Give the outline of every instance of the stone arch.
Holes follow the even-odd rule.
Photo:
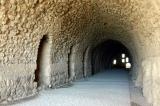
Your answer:
[[[38,50],[37,59],[37,68],[35,72],[35,80],[37,83],[38,87],[46,87],[50,85],[50,76],[51,66],[50,62],[51,62],[50,58],[51,58],[50,54],[50,50],[49,37],[46,35],[44,35],[40,41]]]
[[[83,69],[84,75],[83,76],[85,77],[90,76],[92,72],[91,59],[91,49],[93,49],[89,46],[88,46],[85,51],[84,53],[83,64]]]
[[[73,80],[74,80],[75,74],[75,57],[76,59],[75,55],[75,51],[74,46],[71,46],[70,49],[70,51],[68,55],[68,76],[70,81]]]
[[[68,61],[68,73],[70,77],[69,76],[69,80],[74,80],[79,79],[84,77],[84,60],[85,46],[82,46],[81,48],[82,43],[79,43],[75,45],[70,47],[70,52],[68,58],[69,58]]]
[[[121,54],[124,53],[129,57],[130,57],[131,62],[130,60],[130,62],[133,64],[132,60],[132,56],[128,48],[120,42],[116,40],[109,39],[105,41],[100,43],[94,47],[93,51],[92,52],[92,66],[94,66],[93,68],[93,72],[92,72],[93,74],[99,72],[98,70],[101,70],[99,71],[106,69],[111,68],[113,58],[115,58],[115,56],[119,56],[119,58]],[[118,60],[121,61],[121,59]],[[119,65],[121,65],[120,63]]]

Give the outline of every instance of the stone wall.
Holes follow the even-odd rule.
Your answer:
[[[76,45],[75,58],[75,78],[79,79],[83,77],[83,58],[86,48],[90,45],[94,46],[99,43],[108,39],[117,40],[127,46],[133,56],[135,68],[133,78],[135,80],[136,84],[143,88],[143,92],[148,101],[156,106],[159,106],[160,92],[158,89],[160,86],[159,82],[160,78],[158,72],[159,67],[160,41],[160,9],[158,0],[24,0],[1,0],[0,3],[0,65],[1,63],[0,72],[0,102],[10,101],[22,98],[36,94],[37,90],[37,82],[34,81],[35,77],[36,64],[39,45],[41,39],[45,34],[49,37],[51,64],[50,63],[51,71],[50,86],[54,87],[63,85],[70,82],[68,74],[69,69],[68,66],[68,56],[71,47]]]

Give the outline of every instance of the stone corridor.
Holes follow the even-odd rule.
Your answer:
[[[114,70],[106,70],[93,76],[88,78],[82,79],[73,83],[73,85],[66,87],[68,88],[63,88],[52,90],[44,90],[40,92],[36,98],[33,98],[29,100],[18,103],[12,106],[30,106],[34,104],[36,106],[131,106],[130,94],[129,85],[129,75],[128,71],[120,69],[116,69]]]
[[[35,105],[35,103],[59,105],[62,103],[72,105],[72,102],[79,105],[112,105],[111,102],[123,106],[132,105],[136,105],[147,106],[144,101],[152,106],[159,106],[160,102],[160,36],[160,0],[0,0],[0,106],[10,104],[16,101],[20,102],[28,98],[30,102],[18,103],[16,105],[26,104]],[[129,81],[128,76],[124,71],[117,78],[117,74],[113,75],[110,73],[99,74],[103,70],[117,69],[126,68],[126,65],[130,66],[129,73]],[[73,86],[66,88],[62,88],[68,84]],[[125,54],[122,59],[122,54]],[[106,79],[103,78],[105,74]],[[79,99],[84,98],[83,101]],[[113,78],[109,79],[112,75]],[[42,89],[48,89],[45,91]]]

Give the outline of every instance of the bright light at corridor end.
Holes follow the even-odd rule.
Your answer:
[[[126,67],[127,69],[131,68],[131,63],[126,63]]]
[[[129,58],[127,56],[126,58],[126,62],[129,62]]]
[[[122,66],[124,66],[124,68],[126,68],[126,69],[130,69],[132,65],[131,65],[129,57],[124,53],[121,54],[120,58],[118,57],[116,59],[113,59],[113,62],[112,63],[114,66],[116,66],[121,64]],[[122,64],[123,64],[123,65]]]
[[[122,59],[122,63],[125,63],[125,59]]]
[[[123,52],[122,54],[122,58],[125,58],[125,54]]]
[[[117,60],[115,58],[113,61],[114,66],[115,65],[117,64]]]

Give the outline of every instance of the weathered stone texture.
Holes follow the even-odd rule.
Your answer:
[[[91,45],[94,46],[99,43],[108,39],[118,40],[124,44],[130,51],[134,59],[134,65],[136,66],[133,76],[136,81],[135,82],[143,88],[143,92],[148,101],[155,106],[159,106],[160,94],[159,90],[160,86],[159,60],[160,48],[160,11],[159,0],[0,0],[0,65],[1,63],[0,72],[0,102],[8,100],[9,101],[36,94],[37,85],[34,81],[35,76],[34,75],[35,70],[39,44],[44,34],[49,37],[49,42],[51,50],[50,56],[51,62],[51,84],[53,88],[70,82],[68,74],[68,55],[72,46],[78,45],[75,49],[75,61],[74,67],[75,73],[73,77],[78,78],[82,78],[84,68],[83,63],[84,53],[87,47]]]

